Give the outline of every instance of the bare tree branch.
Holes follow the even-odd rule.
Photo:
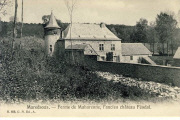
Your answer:
[[[6,13],[5,7],[7,6],[9,2],[12,2],[9,0],[0,0],[0,14],[1,14],[5,15]]]
[[[0,12],[4,7],[5,6],[7,5],[7,1],[5,0],[0,0]]]
[[[64,0],[66,6],[69,14],[70,20],[70,36],[71,46],[72,58],[74,63],[74,58],[72,46],[71,34],[72,28],[73,18],[73,14],[74,8],[77,2],[77,0]]]
[[[24,10],[24,1],[22,0],[22,7],[21,20],[21,37],[22,39],[23,31],[23,16],[24,12],[23,14]]]
[[[18,2],[19,1],[15,0],[15,11],[14,15],[15,13],[14,18],[14,22],[13,31],[13,35],[12,48],[14,48],[14,43],[16,36],[16,31],[17,33],[16,29],[17,25],[16,27],[17,19],[17,14]]]

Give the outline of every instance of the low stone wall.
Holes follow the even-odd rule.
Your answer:
[[[174,85],[180,87],[180,67],[172,67],[162,66],[154,65],[156,66],[142,64],[138,64],[124,63],[106,62],[98,61],[96,66],[97,70],[105,72],[109,72],[117,74],[121,74],[122,75],[131,77],[136,78],[142,78],[142,80],[151,81],[168,84]]]

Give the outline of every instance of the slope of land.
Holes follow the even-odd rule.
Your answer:
[[[50,101],[54,100],[71,101],[81,100],[82,101],[113,101],[120,100],[125,101],[129,100],[134,101],[139,101],[143,100],[145,101],[153,99],[155,103],[156,102],[166,100],[166,99],[158,98],[159,94],[152,94],[148,91],[143,90],[141,87],[135,86],[130,86],[126,84],[119,82],[108,81],[108,80],[96,74],[94,69],[89,66],[81,66],[67,63],[63,58],[47,57],[44,53],[43,40],[32,37],[26,37],[15,41],[17,42],[14,50],[12,52],[11,45],[11,40],[7,39],[1,41],[1,45],[2,51],[1,50],[2,71],[0,74],[0,99],[4,101],[12,102],[33,101]],[[123,79],[128,81],[130,79],[125,77]]]

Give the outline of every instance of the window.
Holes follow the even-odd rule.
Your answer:
[[[115,51],[115,44],[111,44],[111,50],[114,51]]]
[[[104,51],[104,44],[99,44],[99,49],[100,51]]]
[[[130,60],[133,60],[133,56],[130,56]]]
[[[50,45],[50,52],[52,52],[52,45]]]

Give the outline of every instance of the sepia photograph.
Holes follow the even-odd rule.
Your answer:
[[[24,118],[41,117],[139,117],[180,117],[180,0],[0,0],[0,117],[5,118],[26,117]]]

